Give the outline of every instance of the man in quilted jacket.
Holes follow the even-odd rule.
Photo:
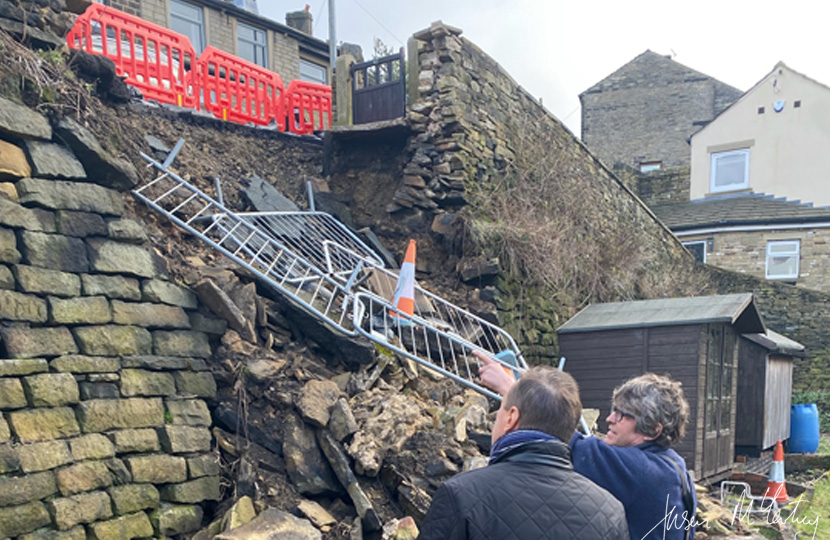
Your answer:
[[[551,368],[537,367],[528,371],[511,387],[498,412],[492,434],[490,461],[487,467],[459,474],[446,481],[437,491],[421,529],[420,540],[629,540],[623,507],[614,497],[573,469],[567,441],[576,428],[582,410],[577,384],[570,375]]]

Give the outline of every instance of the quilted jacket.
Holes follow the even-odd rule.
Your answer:
[[[623,505],[606,491],[572,469],[568,446],[558,441],[528,443],[505,453],[486,467],[460,474],[446,481],[437,491],[421,529],[419,540],[538,540],[545,539],[568,540],[629,540]]]

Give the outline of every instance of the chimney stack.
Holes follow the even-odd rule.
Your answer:
[[[310,6],[306,5],[305,9],[301,11],[290,12],[285,14],[286,25],[299,31],[311,36],[313,33],[313,18],[310,10]]]

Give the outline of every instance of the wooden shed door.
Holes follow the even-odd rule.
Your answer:
[[[734,389],[734,360],[735,334],[724,325],[709,325],[709,335],[706,367],[704,444],[703,449],[703,477],[708,477],[729,469],[733,463],[734,443],[733,431]]]

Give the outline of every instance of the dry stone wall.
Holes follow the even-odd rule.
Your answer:
[[[224,326],[198,313],[199,304],[193,292],[170,281],[163,261],[151,251],[142,225],[125,217],[124,196],[118,191],[134,184],[138,177],[132,166],[105,154],[88,131],[68,119],[55,126],[35,112],[0,97],[0,313],[0,538],[122,539],[165,536],[197,530],[201,526],[204,502],[220,499],[219,462],[212,450],[208,402],[216,397],[216,384],[206,361],[211,355],[208,331],[224,331]]]

